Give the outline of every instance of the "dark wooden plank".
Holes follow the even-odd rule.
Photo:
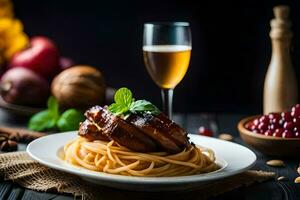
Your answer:
[[[243,115],[235,114],[223,114],[225,113],[216,115],[216,123],[218,124],[219,132],[218,132],[219,134],[223,133],[227,133],[231,134],[236,137],[238,136],[237,127],[238,122],[244,117]]]
[[[184,122],[183,126],[188,132],[189,133],[193,134],[197,134],[200,126],[203,126],[210,129],[211,130],[216,133],[218,132],[218,127],[215,119],[215,115],[211,114],[189,114],[184,116]]]
[[[13,184],[10,182],[0,182],[0,199],[7,199],[10,193],[12,188],[13,188]]]
[[[24,188],[21,187],[15,184],[14,184],[12,189],[7,199],[10,200],[12,200],[21,199],[24,193]]]
[[[23,195],[22,200],[50,200],[57,197],[59,195],[55,194],[47,193],[43,192],[39,192],[31,190],[26,189]]]
[[[25,116],[16,116],[7,112],[2,109],[0,109],[0,125],[14,127],[25,127],[27,123],[29,118]]]
[[[300,186],[292,182],[297,175],[296,168],[298,165],[298,160],[292,159],[284,159],[287,167],[281,168],[274,168],[265,164],[268,159],[272,159],[272,157],[268,157],[263,155],[258,152],[255,152],[258,158],[257,162],[254,168],[269,171],[273,171],[280,175],[287,177],[289,180],[280,182],[276,181],[270,181],[253,185],[254,186],[240,188],[214,198],[213,199],[242,199],[248,200],[273,199],[277,200],[286,199],[300,199]],[[200,126],[204,126],[209,128],[218,133],[231,133],[235,137],[235,142],[245,145],[238,136],[238,133],[236,127],[237,122],[243,117],[242,115],[222,114],[217,116],[210,114],[193,114],[181,115],[176,114],[173,119],[178,123],[187,129],[189,133],[197,133]],[[32,200],[39,199],[44,200],[48,199],[63,200],[75,199],[71,196],[54,194],[34,191],[22,188],[10,182],[0,182],[0,199],[17,199]],[[24,119],[17,121],[10,121],[10,117],[3,121],[1,120],[2,114],[0,110],[0,119],[1,125],[13,125],[24,126]],[[21,149],[25,149],[25,144],[19,148]],[[195,199],[201,199],[201,197],[195,197]]]
[[[179,125],[184,126],[184,115],[180,114],[175,114],[174,113],[173,118],[172,120],[179,124]]]
[[[79,197],[77,198],[73,197],[60,195],[59,195],[58,196],[52,199],[53,200],[73,200],[78,199],[78,200],[83,198]]]
[[[223,114],[217,116],[217,120],[219,128],[220,133],[224,132],[229,133],[236,137],[235,142],[239,143],[251,149],[256,153],[257,157],[257,161],[253,169],[269,171],[275,172],[279,176],[283,176],[287,177],[287,181],[279,181],[275,180],[262,183],[253,185],[255,186],[248,187],[243,190],[237,190],[243,194],[243,198],[238,199],[245,199],[249,200],[253,199],[300,199],[300,185],[294,184],[294,178],[298,176],[296,169],[298,166],[299,159],[287,159],[275,157],[266,156],[246,145],[238,136],[239,134],[236,127],[239,120],[243,118],[243,115],[233,115]],[[277,158],[281,159],[285,162],[286,166],[282,168],[277,168],[266,165],[266,161]],[[234,191],[225,195],[239,195]]]

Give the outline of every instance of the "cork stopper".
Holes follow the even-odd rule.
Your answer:
[[[279,5],[281,6],[277,6],[273,8],[274,16],[275,14],[275,19],[282,20],[288,20],[290,10],[289,6],[283,5]]]
[[[271,24],[270,22],[271,28],[270,37],[273,39],[288,39],[292,37],[291,24],[289,17],[290,10],[289,6],[285,5],[280,5],[275,7],[274,6],[273,10],[275,18],[271,20]]]

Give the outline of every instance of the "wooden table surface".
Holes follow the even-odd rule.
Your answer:
[[[296,170],[299,164],[299,159],[283,159],[287,166],[283,168],[276,168],[265,165],[266,161],[273,158],[265,156],[256,151],[255,152],[258,158],[257,162],[253,169],[277,172],[278,176],[283,176],[287,177],[287,181],[280,181],[272,180],[257,184],[247,187],[243,187],[213,198],[214,200],[225,199],[255,200],[266,199],[278,200],[285,199],[291,200],[294,199],[300,199],[300,184],[295,184],[294,179],[297,175]],[[203,125],[213,130],[218,134],[223,133],[229,133],[233,135],[235,142],[245,145],[238,136],[238,133],[236,127],[237,122],[243,117],[242,115],[232,114],[220,114],[216,115],[212,114],[176,114],[174,120],[183,126],[190,133],[196,133],[200,125]],[[11,182],[4,181],[0,178],[0,200],[4,199],[8,199],[12,200],[16,199],[29,200],[71,200],[75,198],[71,196],[31,191],[33,190],[25,189]],[[0,125],[15,126],[23,127],[26,123],[26,119],[22,117],[17,118],[6,113],[0,110]],[[27,145],[20,145],[18,150],[24,150]],[[193,199],[201,199],[201,196],[195,196],[191,195]],[[145,199],[150,199],[146,196],[145,194]],[[122,200],[126,199],[126,197],[122,197]]]

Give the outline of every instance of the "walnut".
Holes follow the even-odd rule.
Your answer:
[[[52,93],[58,101],[61,106],[65,108],[69,108],[72,107],[80,109],[85,109],[91,106],[98,104],[103,104],[105,97],[105,84],[103,76],[101,72],[95,68],[88,66],[75,66],[70,68],[63,71],[55,77],[51,85],[51,89]]]

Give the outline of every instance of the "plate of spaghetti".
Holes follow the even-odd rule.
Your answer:
[[[248,169],[255,163],[256,157],[252,151],[241,145],[209,137],[189,134],[181,127],[162,113],[152,104],[144,99],[135,101],[132,97],[131,91],[126,88],[120,88],[115,95],[115,103],[109,106],[94,106],[85,112],[86,120],[80,123],[78,131],[54,134],[40,138],[30,143],[27,148],[27,152],[33,159],[46,166],[80,176],[83,179],[93,183],[123,189],[147,191],[154,191],[188,189],[216,180],[240,173]]]

